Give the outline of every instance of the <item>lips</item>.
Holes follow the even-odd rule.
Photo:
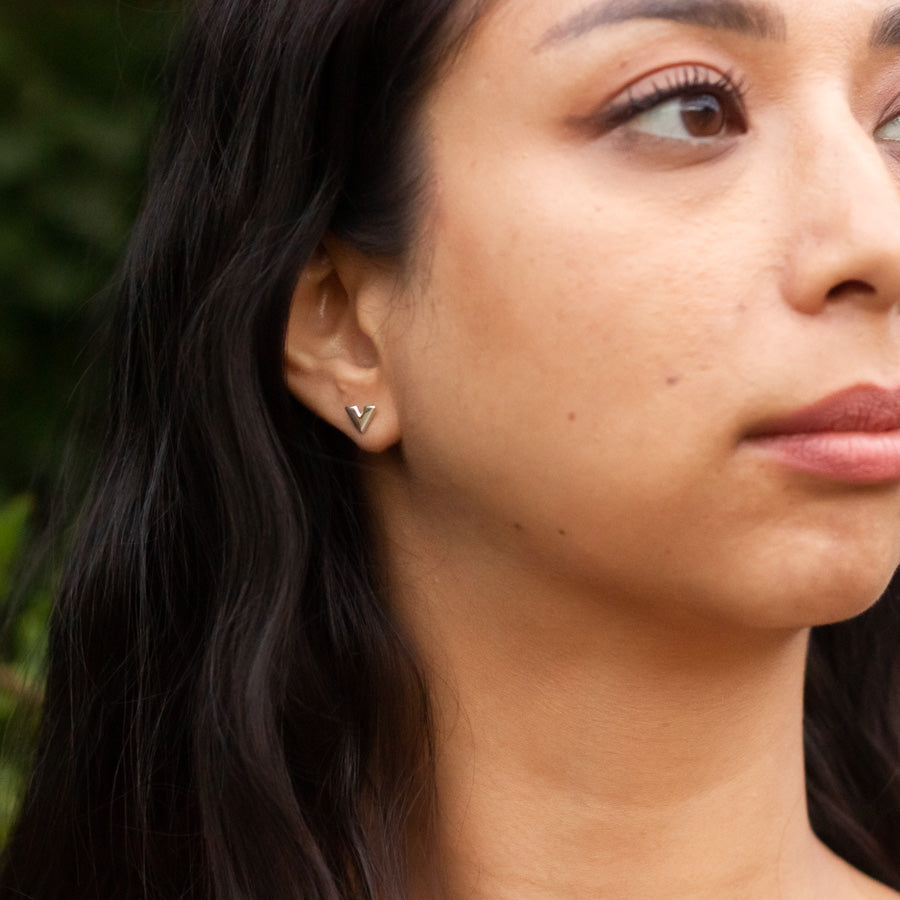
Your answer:
[[[854,483],[869,483],[900,480],[900,388],[889,389],[867,384],[850,387],[793,412],[764,421],[748,435],[748,442],[786,467],[832,480]]]
[[[754,432],[754,436],[783,436],[819,433],[861,433],[874,434],[900,429],[900,388],[889,389],[868,385],[860,385],[849,388],[827,397],[811,405],[765,423]]]

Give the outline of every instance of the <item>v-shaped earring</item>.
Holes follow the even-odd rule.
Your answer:
[[[375,406],[365,406],[363,410],[360,410],[359,406],[344,407],[351,421],[354,425],[360,434],[364,434],[368,427],[375,411]]]

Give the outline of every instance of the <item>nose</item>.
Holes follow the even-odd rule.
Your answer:
[[[858,122],[844,100],[839,112],[835,103],[821,108],[819,128],[793,128],[795,136],[800,131],[782,168],[779,188],[787,202],[782,205],[790,222],[784,248],[783,297],[796,310],[811,315],[822,313],[835,303],[852,302],[875,311],[889,309],[900,303],[900,141],[891,160],[890,142],[878,140]]]

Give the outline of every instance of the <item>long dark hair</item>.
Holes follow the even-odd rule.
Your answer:
[[[399,260],[409,250],[427,185],[415,118],[424,94],[465,37],[484,4],[446,0],[203,0],[191,19],[144,210],[125,263],[115,330],[108,436],[70,554],[51,628],[50,666],[39,752],[22,812],[5,854],[0,898],[204,898],[273,900],[405,897],[411,828],[427,827],[431,805],[431,732],[426,686],[410,646],[386,610],[369,543],[353,445],[289,398],[282,379],[282,347],[290,298],[299,273],[328,232],[375,256]],[[900,672],[900,603],[894,594],[861,619],[815,632],[808,673],[806,731],[812,820],[823,838],[856,865],[900,889]]]

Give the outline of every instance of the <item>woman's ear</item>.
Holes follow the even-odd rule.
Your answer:
[[[380,452],[395,444],[400,438],[396,408],[385,380],[381,361],[372,330],[372,302],[390,303],[388,292],[377,275],[381,270],[359,252],[344,247],[335,241],[326,241],[317,250],[301,273],[293,293],[284,349],[284,374],[286,385],[293,395],[312,411],[353,439],[362,450]],[[367,306],[366,315],[360,315],[363,303]]]

